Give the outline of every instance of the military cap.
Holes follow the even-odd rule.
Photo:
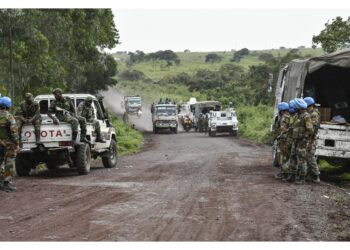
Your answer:
[[[94,99],[90,96],[89,96],[87,97],[86,97],[85,101],[92,102],[93,100]]]
[[[62,94],[62,89],[60,88],[55,88],[52,92],[53,94],[58,93]]]
[[[25,100],[29,101],[33,101],[33,95],[32,94],[28,92],[28,93],[25,94]]]

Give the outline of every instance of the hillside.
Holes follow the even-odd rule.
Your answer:
[[[223,52],[176,52],[181,62],[179,65],[175,65],[165,70],[160,68],[160,62],[143,62],[137,63],[130,68],[141,71],[146,75],[147,79],[148,78],[154,81],[158,81],[162,78],[168,75],[174,75],[183,72],[194,74],[196,71],[201,69],[218,70],[223,64],[230,63],[230,60],[233,56],[234,51],[227,51]],[[236,64],[248,69],[251,65],[259,65],[265,63],[258,57],[263,53],[269,53],[276,57],[279,56],[285,56],[292,49],[270,49],[272,50],[251,51],[249,55],[245,57]],[[323,50],[319,48],[315,49],[309,48],[302,48],[297,50],[301,57],[310,56],[318,56],[324,54]],[[118,62],[118,71],[121,72],[127,69],[126,62],[129,58],[128,54],[116,53],[114,55]],[[205,58],[208,53],[215,53],[222,57],[222,61],[213,63],[205,63]]]

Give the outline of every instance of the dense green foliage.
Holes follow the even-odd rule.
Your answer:
[[[319,35],[313,36],[312,41],[315,46],[321,44],[322,48],[328,53],[330,53],[340,49],[349,48],[350,46],[350,17],[346,20],[343,21],[342,17],[337,17],[330,22],[325,23],[325,29],[321,31]]]
[[[207,54],[205,58],[205,62],[207,63],[210,62],[208,63],[220,62],[222,59],[222,57],[215,53],[210,53],[208,54]]]
[[[129,125],[124,123],[120,120],[116,118],[112,118],[112,124],[115,128],[117,132],[117,140],[118,152],[120,156],[121,156],[138,152],[141,148],[142,140],[143,142],[143,137],[142,133],[134,129]]]
[[[101,52],[104,48],[113,48],[118,42],[118,33],[114,24],[112,11],[108,9],[52,9],[48,10],[34,9],[1,9],[0,14],[0,83],[5,85],[11,95],[20,99],[25,92],[29,91],[35,94],[48,92],[55,87],[60,87],[71,92],[85,92],[94,93],[116,83],[111,77],[116,74],[116,62],[112,56]]]

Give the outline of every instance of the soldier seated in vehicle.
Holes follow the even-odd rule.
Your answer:
[[[95,112],[93,107],[92,106],[93,97],[88,97],[84,100],[85,101],[80,103],[77,109],[77,113],[79,117],[80,116],[86,119],[86,122],[91,123],[93,123],[94,129],[95,127],[96,138],[96,142],[106,143],[105,142],[101,135],[101,130],[99,122],[95,119]]]
[[[89,142],[86,138],[86,122],[85,118],[76,115],[75,108],[73,103],[69,97],[63,97],[61,88],[57,88],[52,91],[56,99],[51,101],[48,111],[48,116],[53,120],[54,124],[59,125],[59,121],[71,124],[72,130],[72,142],[77,143],[78,128],[78,124],[80,124],[81,133],[80,138],[80,142]],[[53,116],[55,113],[56,117]]]
[[[40,132],[41,122],[40,109],[39,104],[35,101],[34,100],[33,95],[30,93],[26,93],[25,96],[25,101],[21,102],[18,114],[19,118],[17,123],[19,132],[19,143],[21,144],[22,142],[21,133],[23,125],[27,124],[29,125],[30,124],[34,125],[34,131],[36,142],[38,145],[40,142]]]

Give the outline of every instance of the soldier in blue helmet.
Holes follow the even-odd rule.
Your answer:
[[[289,108],[289,104],[285,102],[278,103],[279,118],[276,125],[277,145],[277,150],[276,155],[277,159],[277,163],[281,171],[277,174],[275,176],[276,179],[280,179],[287,178],[288,174],[288,164],[289,156],[287,148],[287,133],[289,129],[290,119]]]
[[[17,190],[9,184],[14,173],[14,163],[16,155],[18,148],[18,132],[16,122],[12,114],[7,111],[12,107],[12,102],[10,98],[5,96],[0,98],[0,190],[8,192]]]
[[[315,155],[316,147],[316,140],[318,129],[320,125],[321,116],[319,112],[315,106],[315,102],[313,98],[311,97],[307,97],[303,99],[307,104],[307,112],[310,114],[314,130],[314,133],[311,139],[308,141],[306,149],[307,165],[307,174],[311,176],[312,180],[312,182],[317,183],[321,182],[320,181],[320,177],[319,179],[320,172],[317,164]]]
[[[307,111],[307,103],[303,99],[298,98],[294,99],[295,109],[297,110],[297,114],[295,122],[293,125],[293,129],[292,136],[293,139],[291,153],[290,170],[290,174],[288,178],[288,182],[294,182],[297,184],[304,184],[307,171],[306,149],[308,140],[313,137],[314,131],[310,115]]]

